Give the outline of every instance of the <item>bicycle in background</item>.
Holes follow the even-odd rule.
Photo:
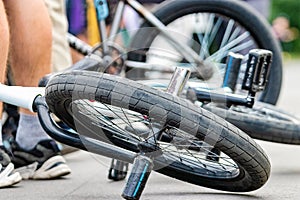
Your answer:
[[[120,0],[117,5],[115,13],[112,17],[111,30],[107,33],[105,20],[110,12],[105,0],[100,6],[102,0],[94,2],[98,18],[100,37],[101,43],[94,48],[84,45],[74,37],[70,36],[69,41],[72,46],[86,55],[97,52],[104,65],[110,65],[118,69],[117,72],[123,71],[126,77],[136,80],[141,79],[153,79],[147,75],[149,71],[161,72],[168,71],[174,71],[175,66],[180,67],[184,66],[193,68],[195,75],[207,81],[216,82],[220,84],[223,80],[213,75],[221,73],[225,74],[226,58],[229,52],[239,53],[247,57],[248,52],[252,49],[267,49],[273,52],[274,56],[274,61],[271,69],[269,82],[266,88],[259,96],[259,100],[270,103],[275,104],[278,98],[281,86],[282,72],[282,65],[280,49],[277,40],[273,37],[271,28],[267,21],[251,8],[244,2],[215,0],[211,1],[202,0],[198,1],[165,1],[157,6],[152,13],[145,9],[141,4],[134,0]],[[134,35],[128,48],[122,48],[118,42],[120,28],[125,6],[129,6],[141,15],[143,20],[139,28]],[[244,72],[242,71],[239,81],[241,81]],[[243,61],[243,69],[247,63]],[[207,67],[203,67],[204,62]]]

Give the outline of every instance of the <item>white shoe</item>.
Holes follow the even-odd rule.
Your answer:
[[[10,163],[4,168],[0,163],[0,188],[7,187],[14,185],[20,182],[22,179],[21,175],[17,172],[13,172],[14,168],[14,165],[11,163]]]

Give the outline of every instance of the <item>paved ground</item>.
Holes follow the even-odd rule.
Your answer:
[[[202,199],[209,200],[242,200],[246,199],[261,200],[279,200],[288,199],[295,200],[300,199],[300,161],[299,157],[300,151],[300,146],[295,146],[269,143],[258,141],[269,155],[272,165],[272,171],[270,179],[264,187],[254,192],[241,194],[218,191],[183,183],[155,173],[152,173],[144,193],[142,199],[187,200],[198,200]],[[11,200],[21,200],[59,199],[74,200],[89,199],[110,200],[121,199],[120,195],[124,186],[124,182],[111,182],[106,179],[109,159],[83,152],[76,152],[65,156],[74,173],[62,179],[47,181],[24,181],[17,186],[8,189],[0,190],[0,199]],[[300,81],[300,60],[298,61],[290,61],[285,64],[285,69],[283,91],[279,103],[280,107],[300,116],[300,107],[298,103],[300,100],[300,92],[298,88]]]

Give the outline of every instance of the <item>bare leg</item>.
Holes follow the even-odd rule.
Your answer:
[[[0,45],[0,83],[2,83],[3,84],[5,80],[5,75],[7,59],[8,54],[9,40],[9,31],[6,17],[3,3],[4,2],[0,1],[0,36],[1,40]],[[0,103],[0,117],[1,119],[2,111],[2,103]]]
[[[3,3],[4,2],[0,1],[0,36],[1,40],[0,45],[0,83],[2,83],[3,85],[5,78],[5,72],[7,60],[9,43],[9,31],[6,16]],[[2,114],[3,104],[4,103],[0,102],[0,122],[1,122]],[[2,138],[1,123],[0,125],[0,145],[2,145]]]
[[[50,74],[51,58],[52,35],[51,32],[51,22],[43,0],[29,0],[17,1],[5,0],[4,3],[7,11],[9,22],[11,39],[9,60],[11,65],[16,85],[29,86],[37,86],[39,79],[49,72]],[[20,109],[21,112],[30,114],[30,111],[24,109]]]
[[[21,177],[19,173],[15,173],[13,172],[14,168],[14,166],[11,162],[11,161],[9,157],[5,152],[3,148],[2,135],[2,128],[0,123],[0,188],[10,186],[15,184],[21,181]],[[7,60],[9,44],[9,31],[4,6],[2,1],[0,1],[0,36],[1,40],[0,45],[0,83],[3,83],[5,78],[5,72]],[[0,104],[0,121],[1,123],[2,113],[2,107],[3,109],[2,102]]]
[[[50,72],[51,49],[52,43],[51,22],[43,0],[25,0],[19,1],[3,0],[4,5],[7,15],[10,34],[9,57],[8,59],[10,63],[16,84],[23,86],[37,86],[39,79],[46,74]],[[19,171],[20,173],[14,173],[14,175],[10,175],[13,168],[13,164],[9,164],[6,171],[2,172],[9,178],[13,178],[14,182],[4,183],[7,185],[15,184],[21,180],[20,174],[25,178],[40,179],[49,179],[62,176],[70,173],[71,171],[65,162],[62,156],[60,156],[58,147],[54,141],[50,139],[41,126],[36,115],[34,115],[28,110],[20,109],[20,119],[15,141],[12,146],[13,162],[19,166],[15,171]],[[33,166],[37,161],[42,165],[38,170]],[[38,149],[42,152],[37,154],[29,149]],[[0,151],[2,159],[6,155],[4,151]],[[22,162],[17,162],[20,160],[17,156],[21,157]],[[51,170],[46,166],[52,165]],[[2,4],[2,7],[0,11],[4,11]],[[2,161],[1,165],[6,166]]]

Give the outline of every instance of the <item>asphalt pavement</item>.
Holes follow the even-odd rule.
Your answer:
[[[228,200],[242,200],[246,199],[257,200],[285,200],[283,199],[295,200],[300,199],[300,161],[299,157],[300,151],[300,146],[277,144],[267,142],[257,141],[264,149],[269,156],[272,166],[271,176],[268,182],[261,188],[255,191],[247,193],[230,193],[192,185],[172,179],[154,172],[151,175],[141,199],[146,200],[152,200],[156,199],[163,200]],[[78,151],[64,156],[72,170],[72,174],[60,179],[43,181],[31,180],[23,181],[16,186],[9,188],[0,190],[0,200],[42,200],[40,199],[51,200],[61,199],[68,200],[95,199],[102,200],[109,200],[122,199],[120,195],[126,182],[112,182],[107,179],[107,175],[110,159],[82,151]],[[300,60],[290,60],[285,62],[284,67],[284,79],[281,96],[278,103],[279,107],[288,111],[296,115],[300,116],[300,107],[298,103],[300,100],[300,93],[299,89],[300,79]]]

